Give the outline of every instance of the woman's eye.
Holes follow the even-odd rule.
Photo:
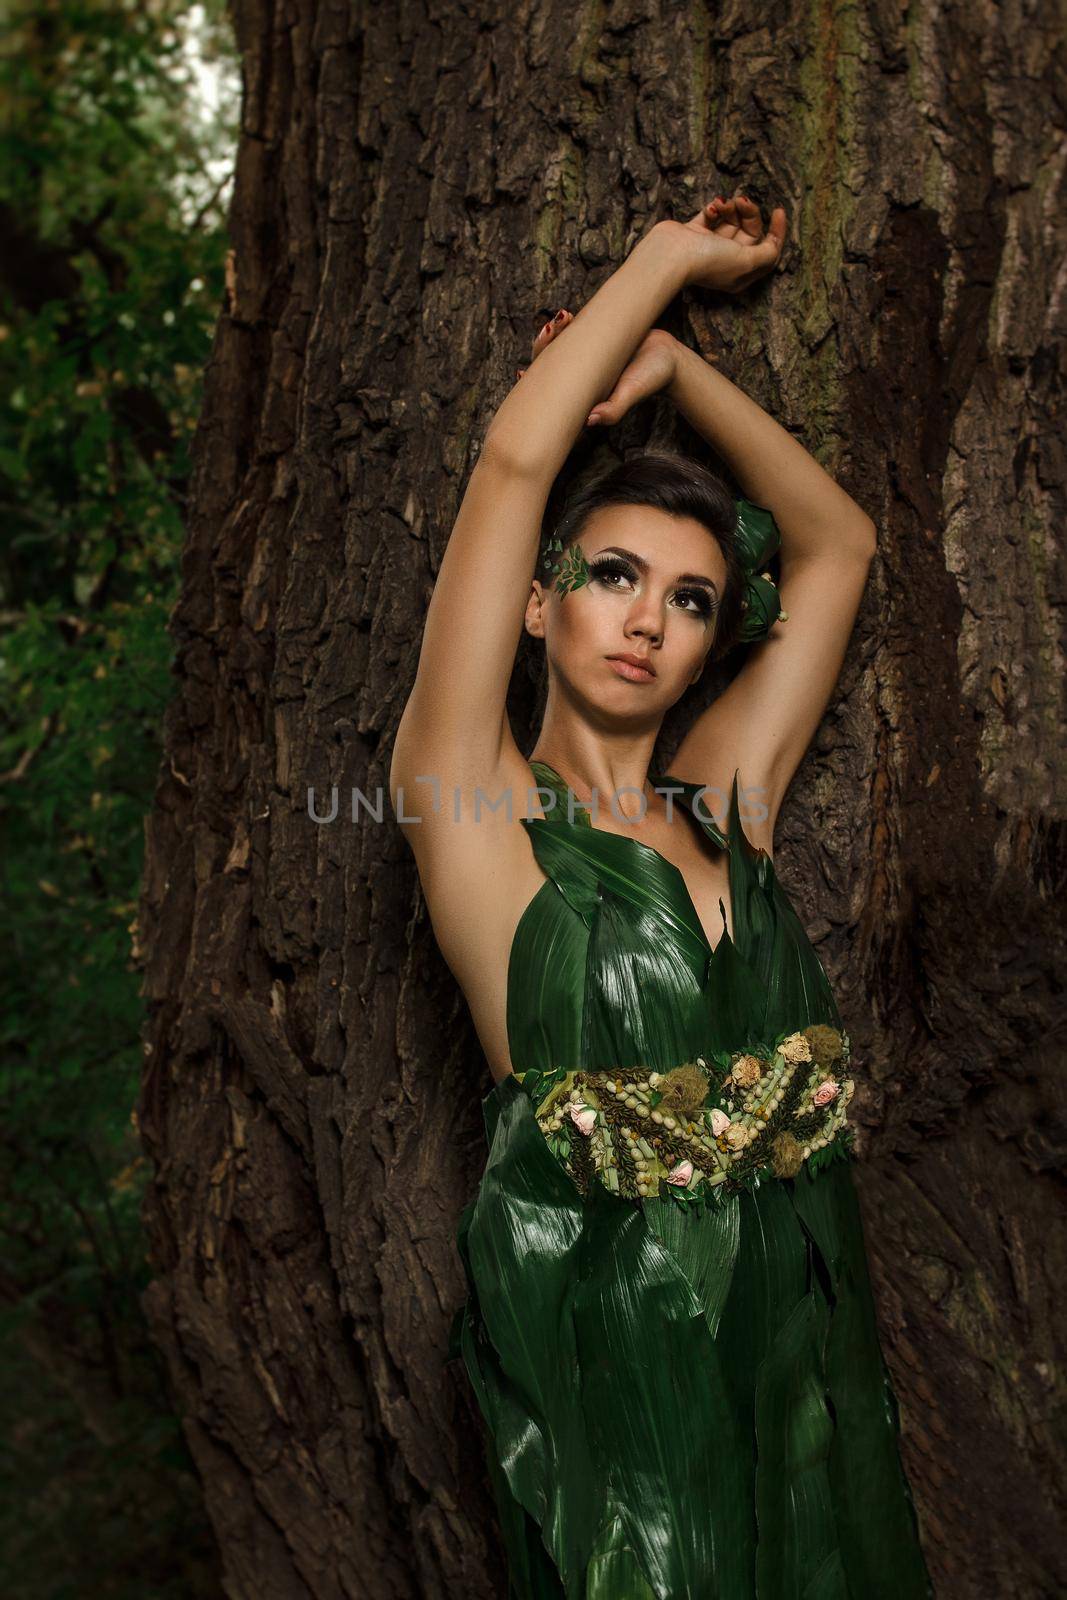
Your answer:
[[[626,563],[617,558],[590,563],[591,575],[611,589],[619,590],[624,583],[632,584],[637,581],[637,573]],[[710,617],[717,604],[704,589],[689,589],[676,592],[675,600],[682,602],[679,608],[704,618]]]
[[[606,561],[599,563],[594,563],[591,568],[593,577],[607,584],[611,587],[618,587],[610,580],[621,579],[632,582],[635,575],[631,570],[621,563],[616,561]]]
[[[687,590],[678,592],[677,598],[691,603],[684,608],[706,617],[710,616],[714,607],[714,603],[709,595],[704,590]]]

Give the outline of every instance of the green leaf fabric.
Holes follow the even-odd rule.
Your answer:
[[[676,794],[713,849],[727,852],[733,927],[710,946],[680,871],[653,848],[568,815],[566,784],[546,763],[531,764],[559,801],[544,818],[523,821],[546,881],[520,920],[509,958],[507,1022],[514,1072],[495,1085],[482,1103],[490,1152],[479,1187],[460,1219],[456,1237],[469,1291],[453,1327],[453,1353],[461,1356],[485,1423],[489,1469],[508,1557],[513,1600],[932,1600],[913,1502],[899,1459],[899,1415],[882,1356],[850,1159],[803,1166],[794,1179],[768,1179],[713,1206],[682,1206],[671,1197],[622,1198],[594,1182],[584,1197],[540,1129],[531,1095],[556,1068],[666,1070],[702,1055],[741,1050],[814,1022],[842,1028],[828,979],[767,857],[744,833],[735,773],[725,832],[709,817],[715,799],[669,775],[652,781]]]

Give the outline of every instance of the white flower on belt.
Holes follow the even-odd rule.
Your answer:
[[[575,1102],[570,1105],[569,1112],[571,1118],[582,1134],[587,1136],[591,1134],[595,1126],[597,1113],[594,1108]]]

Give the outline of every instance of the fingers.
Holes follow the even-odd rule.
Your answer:
[[[734,203],[739,224],[745,235],[757,241],[763,237],[763,223],[759,206],[753,201],[740,194],[734,197]]]
[[[702,206],[695,215],[689,219],[689,225],[700,225],[709,221],[709,214],[712,208],[717,202],[711,201]]]
[[[705,203],[692,221],[721,241],[741,248],[731,272],[719,274],[721,288],[728,293],[739,293],[775,267],[781,256],[787,233],[786,209],[780,205],[774,207],[765,227],[760,203],[739,190],[729,197],[720,195]]]
[[[595,405],[587,418],[587,426],[609,426],[619,421],[629,409],[635,398],[634,386],[624,369],[624,373],[608,397]]]
[[[778,206],[772,211],[768,227],[768,234],[775,240],[777,249],[779,253],[784,244],[787,230],[787,215],[784,207]]]
[[[551,321],[546,323],[540,330],[532,342],[531,349],[531,361],[562,331],[566,328],[573,319],[573,315],[569,310],[561,309]]]
[[[738,193],[728,198],[721,198],[713,203],[713,224],[726,224],[725,230],[728,236],[736,236],[739,232],[750,236],[754,231],[758,235],[761,230],[759,207]]]
[[[595,405],[588,416],[586,426],[609,426],[618,420],[627,408],[625,404],[621,403],[621,396],[622,384],[617,384],[610,396]]]
[[[786,208],[777,205],[772,211],[765,231],[761,210],[756,202],[742,195],[735,196],[737,214],[746,239],[761,247],[770,247],[763,252],[771,263],[777,259],[785,240],[787,225]]]
[[[550,322],[544,324],[531,343],[531,363],[573,320],[574,314],[563,307]],[[516,378],[520,380],[529,367],[517,367]]]
[[[728,198],[720,196],[706,205],[702,214],[706,223],[724,236],[738,239],[743,244],[763,244],[768,238],[774,240],[774,251],[767,259],[775,260],[785,241],[787,222],[785,208],[779,205],[772,210],[770,220],[765,231],[759,203],[739,192]]]
[[[776,207],[771,216],[767,231],[752,239],[751,262],[753,272],[757,275],[761,275],[775,265],[781,254],[786,234],[787,220],[784,208]]]
[[[732,213],[733,202],[720,195],[705,206],[702,215],[702,219],[709,227],[717,229],[725,223],[730,223],[736,220]]]

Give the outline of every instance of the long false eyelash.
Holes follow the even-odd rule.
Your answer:
[[[637,574],[631,565],[620,557],[610,556],[593,560],[589,565],[591,576],[596,577],[603,577],[607,575],[624,577],[630,581],[636,581]]]
[[[678,595],[697,600],[698,612],[709,618],[718,608],[719,602],[715,599],[703,588],[692,588],[677,591]]]
[[[625,577],[630,581],[635,581],[638,575],[629,563],[617,556],[607,556],[589,563],[591,576],[602,577],[606,575],[619,575]],[[697,601],[697,612],[709,618],[719,605],[704,589],[688,588],[677,591],[678,596]]]

